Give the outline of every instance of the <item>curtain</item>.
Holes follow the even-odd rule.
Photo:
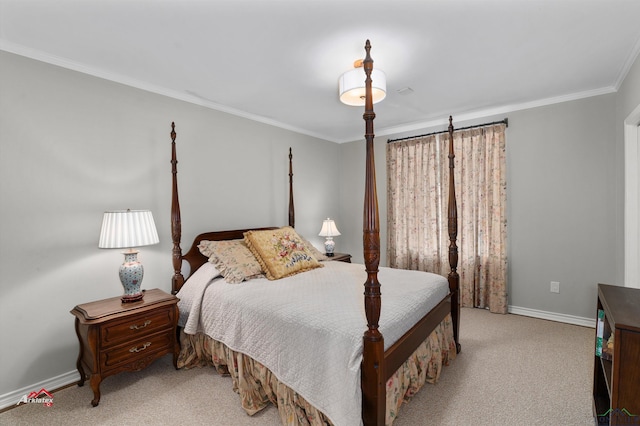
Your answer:
[[[486,308],[495,313],[507,313],[506,193],[505,124],[499,124],[454,132],[455,176],[458,213],[458,235],[460,287],[461,306]],[[391,267],[428,271],[447,276],[449,272],[448,251],[449,242],[447,224],[448,182],[448,133],[441,133],[387,144],[388,259]]]

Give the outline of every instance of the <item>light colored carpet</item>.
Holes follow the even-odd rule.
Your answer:
[[[461,332],[462,351],[449,367],[445,367],[438,384],[426,386],[400,412],[394,426],[438,425],[593,425],[591,394],[593,367],[593,329],[514,315],[497,315],[476,309],[462,309]],[[1,425],[168,425],[203,424],[221,426],[276,426],[281,425],[276,408],[270,407],[251,417],[241,409],[238,396],[233,392],[230,378],[220,376],[211,368],[175,371],[169,357],[164,357],[142,371],[122,374],[106,378],[101,385],[101,401],[98,407],[91,407],[92,392],[88,382],[82,387],[72,386],[54,393],[54,405],[48,408],[40,404],[25,404],[0,414]]]

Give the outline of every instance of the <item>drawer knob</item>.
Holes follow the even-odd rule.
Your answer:
[[[146,320],[142,326],[135,324],[130,326],[130,329],[135,330],[141,329],[146,327],[147,326],[151,324],[151,320]]]
[[[129,352],[133,353],[136,352],[140,352],[148,348],[151,344],[151,342],[146,342],[140,347],[134,347],[129,350]]]

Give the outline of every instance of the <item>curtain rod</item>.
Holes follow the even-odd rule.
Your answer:
[[[460,128],[454,128],[454,132],[457,131],[465,130],[482,127],[498,124],[505,124],[506,127],[508,127],[508,118],[505,119],[488,123],[481,124],[464,127]],[[390,139],[386,142],[391,143],[401,141],[429,136],[444,133],[448,133],[448,130],[441,131],[437,131],[421,135],[411,136],[402,138],[394,139]]]

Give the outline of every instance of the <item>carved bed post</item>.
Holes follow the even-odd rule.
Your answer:
[[[175,138],[176,140],[175,124],[173,121],[171,134],[172,144],[172,157],[171,161],[172,167],[172,193],[171,216],[171,226],[173,246],[172,253],[172,260],[174,272],[172,279],[172,293],[175,295],[185,282],[184,277],[181,272],[182,266],[182,251],[180,246],[181,236],[181,222],[179,201],[178,197],[177,174],[177,163]]]
[[[456,243],[457,237],[457,206],[455,190],[454,167],[455,169],[454,158],[455,160],[452,117],[450,115],[448,128],[449,134],[449,174],[448,229],[450,242],[449,249],[449,261],[451,270],[448,276],[449,285],[451,293],[452,309],[451,307],[454,337],[456,344],[456,351],[459,353],[461,349],[459,342],[459,323],[460,317],[459,284],[459,274],[457,273],[458,259],[458,248]]]
[[[384,339],[378,328],[381,308],[381,297],[380,284],[378,280],[378,270],[380,255],[379,217],[375,173],[373,121],[375,117],[371,93],[373,62],[370,56],[370,43],[368,39],[365,46],[366,57],[363,63],[366,76],[366,90],[364,119],[366,124],[366,164],[363,233],[364,258],[367,277],[364,294],[365,310],[368,324],[368,328],[363,337],[362,386],[363,421],[365,425],[384,425],[386,396],[384,365]]]
[[[289,151],[289,203],[288,222],[290,227],[295,228],[295,217],[294,209],[293,186],[293,182],[292,159],[292,150],[290,146]]]

